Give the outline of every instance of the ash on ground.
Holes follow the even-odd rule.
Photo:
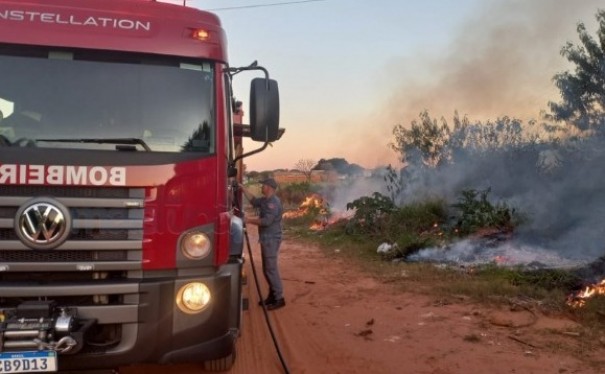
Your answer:
[[[444,247],[423,249],[407,256],[406,261],[411,262],[430,262],[468,267],[492,264],[505,267],[525,267],[529,269],[572,269],[584,266],[591,261],[584,259],[572,259],[564,257],[554,251],[530,245],[512,242],[507,242],[491,245],[479,240],[468,239],[457,242]]]

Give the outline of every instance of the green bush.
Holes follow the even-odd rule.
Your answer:
[[[350,235],[363,236],[379,244],[385,242],[396,244],[389,252],[382,254],[383,259],[391,260],[397,258],[403,258],[420,249],[437,244],[442,238],[443,233],[441,227],[447,217],[447,211],[445,203],[440,200],[431,200],[407,205],[400,207],[395,206],[392,200],[376,191],[372,196],[364,196],[347,204],[347,209],[355,209],[355,214],[344,228],[345,232]]]
[[[491,188],[482,191],[478,191],[473,189],[462,191],[462,196],[459,198],[458,203],[451,205],[460,212],[456,219],[455,227],[460,235],[469,235],[481,229],[490,228],[495,228],[505,231],[510,231],[520,223],[522,219],[515,209],[509,207],[503,203],[493,205],[487,198]]]
[[[348,227],[351,233],[360,233],[369,234],[373,236],[383,234],[386,225],[392,213],[396,210],[396,206],[391,199],[375,191],[372,196],[364,196],[351,202],[346,205],[346,210],[355,210],[354,215],[350,221]]]

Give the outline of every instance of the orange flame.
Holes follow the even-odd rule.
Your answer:
[[[329,205],[320,194],[313,194],[305,198],[305,199],[299,206],[297,210],[284,212],[282,216],[284,219],[299,218],[305,216],[310,213],[317,213],[317,217],[314,217],[314,221],[309,228],[311,230],[318,231],[326,229],[326,227],[344,219],[349,219],[354,213],[353,211],[344,213],[335,212],[335,213],[330,212]]]
[[[599,295],[605,295],[605,278],[598,283],[588,286],[581,290],[568,296],[566,303],[571,307],[576,308],[583,307],[586,303],[588,299],[594,296]]]
[[[310,230],[317,231],[324,230],[327,225],[322,220],[321,222],[317,221],[316,220],[309,228]]]
[[[297,210],[284,212],[281,216],[286,219],[293,218],[299,218],[304,216],[314,211],[318,212],[319,214],[324,215],[328,214],[328,210],[326,207],[327,204],[322,197],[318,194],[314,194],[305,198],[305,199],[299,206]]]
[[[353,212],[347,211],[349,212],[335,212],[328,216],[324,215],[318,217],[315,221],[310,227],[311,230],[317,231],[326,229],[327,227],[336,223],[342,220],[349,220],[353,216]]]
[[[317,194],[313,194],[313,195],[306,197],[305,199],[300,205],[299,209],[308,209],[306,210],[313,208],[323,208],[324,204],[324,200],[321,196]]]
[[[296,210],[298,211],[287,211],[282,214],[282,218],[286,219],[290,219],[302,217],[304,214],[305,213],[300,211]]]

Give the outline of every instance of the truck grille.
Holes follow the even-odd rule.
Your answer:
[[[79,315],[84,318],[94,318],[101,324],[111,325],[136,322],[136,312],[140,296],[138,284],[141,278],[145,190],[141,188],[131,188],[27,186],[0,186],[0,308],[11,308],[27,300],[55,300],[61,305],[78,308]],[[46,196],[56,200],[68,208],[72,223],[72,228],[66,241],[57,248],[46,250],[34,250],[21,243],[15,231],[16,214],[20,207],[31,199]],[[122,308],[116,314],[116,306]]]
[[[127,261],[127,251],[40,251],[8,251],[0,251],[0,262],[10,263],[19,262],[42,262],[46,263],[51,262],[80,262],[84,261],[88,262],[101,261]]]
[[[53,271],[53,262],[103,262],[108,261],[119,262],[103,270],[130,270],[139,269],[142,256],[144,189],[116,188],[82,188],[37,186],[0,186],[0,261],[8,263],[31,262],[46,263],[46,271]],[[73,223],[73,227],[66,242],[58,248],[48,251],[30,249],[20,242],[14,228],[16,216],[19,207],[30,199],[43,196],[51,196],[66,206],[69,210]]]

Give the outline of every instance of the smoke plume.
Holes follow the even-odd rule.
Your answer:
[[[559,53],[567,42],[578,44],[577,24],[582,21],[592,35],[596,35],[595,15],[602,2],[593,0],[579,2],[542,0],[530,1],[515,1],[486,2],[482,11],[467,22],[453,44],[442,51],[422,51],[417,62],[409,57],[388,67],[389,75],[401,82],[386,105],[381,121],[389,126],[410,124],[425,109],[434,118],[444,117],[450,125],[455,111],[473,121],[493,120],[503,116],[518,118],[525,122],[539,117],[549,101],[559,101],[558,91],[551,79],[557,72],[573,69]],[[528,216],[527,223],[520,228],[515,237],[517,248],[536,248],[574,260],[589,261],[605,255],[605,171],[605,143],[600,137],[559,147],[537,146],[530,150],[485,154],[460,160],[437,173],[407,169],[408,184],[402,200],[407,201],[427,195],[444,197],[453,202],[463,189],[491,189],[490,200],[505,203]],[[414,71],[417,75],[419,65],[423,66],[419,79],[405,72]]]
[[[585,23],[590,31],[596,28],[595,14],[602,3],[597,0],[588,0],[580,2],[543,0],[527,1],[515,0],[508,1],[486,2],[481,10],[469,19],[451,44],[441,50],[418,51],[416,56],[409,56],[399,63],[392,63],[388,70],[388,75],[400,81],[399,88],[395,90],[386,106],[386,121],[391,125],[409,123],[426,109],[433,116],[451,118],[455,111],[474,120],[494,119],[505,115],[522,119],[537,118],[541,110],[547,109],[547,102],[558,100],[558,92],[551,79],[555,74],[570,67],[560,54],[561,48],[569,41],[578,42],[576,28],[579,21]]]

